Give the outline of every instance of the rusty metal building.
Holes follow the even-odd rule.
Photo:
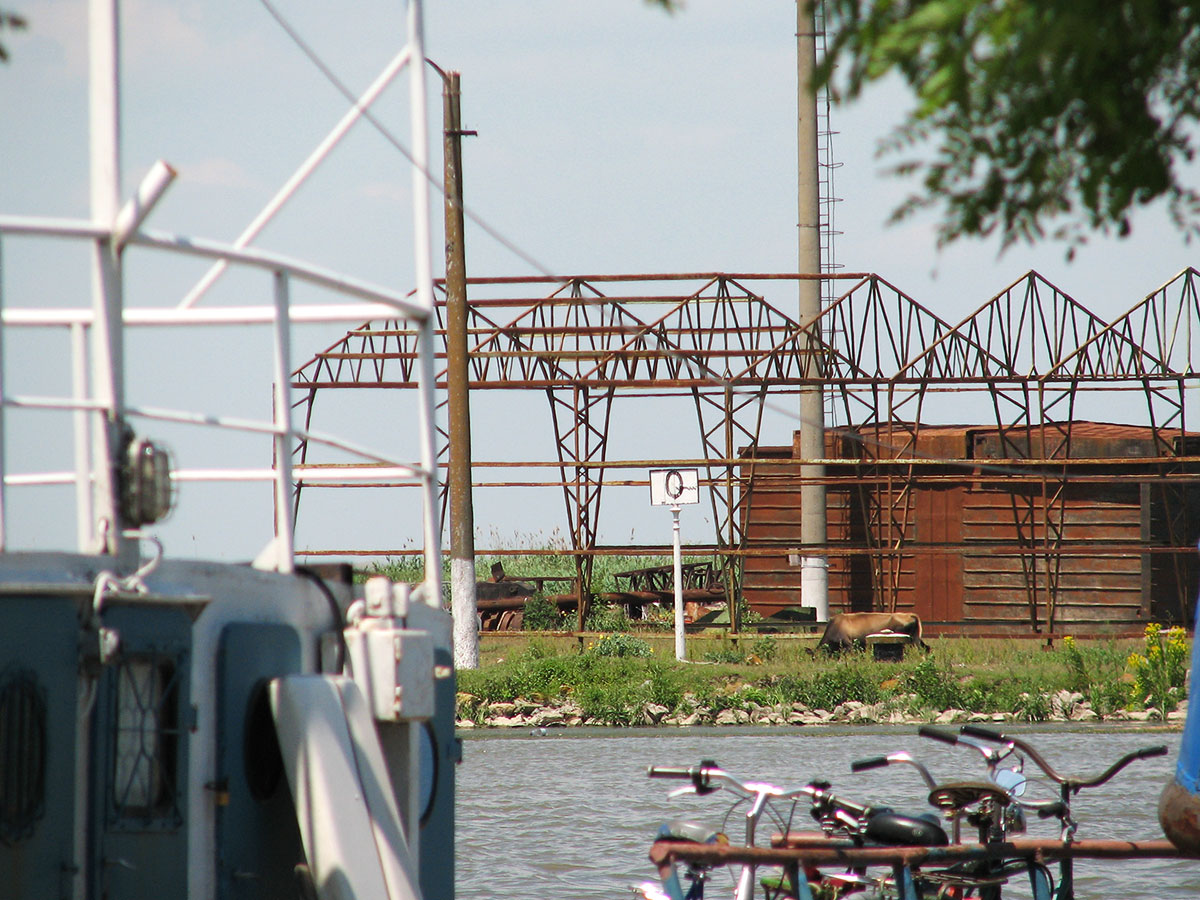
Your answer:
[[[1147,622],[1187,622],[1200,581],[1195,544],[1200,534],[1200,486],[1186,478],[1198,472],[1196,461],[1163,459],[1153,429],[1075,421],[1069,455],[1057,440],[1048,444],[1036,428],[1004,433],[992,426],[925,426],[906,457],[898,457],[879,428],[842,430],[830,436],[827,455],[845,461],[826,468],[829,533],[829,597],[831,613],[885,608],[919,613],[931,632],[988,634],[1047,633],[1095,634],[1140,631]],[[742,589],[748,605],[766,615],[798,603],[801,575],[792,558],[799,538],[800,460],[792,447],[761,447],[749,454],[745,532],[750,554],[745,559]],[[1176,455],[1182,457],[1189,442],[1177,433],[1167,436]]]

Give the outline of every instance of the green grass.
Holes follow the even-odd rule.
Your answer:
[[[609,655],[581,650],[576,639],[532,632],[528,641],[481,639],[481,669],[458,673],[467,715],[476,715],[487,702],[518,699],[573,700],[612,724],[626,724],[649,701],[677,710],[687,696],[716,708],[739,707],[751,703],[798,703],[828,709],[850,699],[918,713],[955,707],[981,713],[1012,712],[1036,722],[1050,712],[1047,696],[1062,690],[1080,693],[1101,716],[1118,709],[1173,704],[1183,697],[1182,674],[1146,641],[1063,640],[1050,650],[1037,641],[934,638],[928,656],[911,650],[901,663],[879,663],[861,653],[832,658],[811,654],[811,643],[763,636],[734,642],[726,637],[691,641],[693,659],[708,665],[677,664],[668,622],[658,622],[656,631],[628,621],[614,611],[597,606],[589,620],[589,629],[622,636]],[[477,578],[489,580],[494,562],[502,562],[510,579],[575,575],[575,562],[561,534],[492,538],[492,545],[553,552],[476,557]],[[671,563],[669,557],[628,554],[594,558],[593,592],[616,591],[615,572]],[[395,557],[374,571],[398,580],[419,581],[423,576],[423,558],[417,554]],[[643,645],[649,657],[623,651]],[[566,592],[568,586],[551,584],[546,592]],[[1130,658],[1141,650],[1140,664]]]
[[[952,707],[980,713],[1012,712],[1029,721],[1043,721],[1051,712],[1048,696],[1062,690],[1082,693],[1100,715],[1145,704],[1136,694],[1128,662],[1129,653],[1141,645],[1136,641],[1063,642],[1051,650],[1034,641],[934,638],[929,655],[910,649],[902,662],[878,662],[862,652],[832,658],[810,654],[804,644],[763,639],[709,641],[712,665],[676,663],[670,636],[641,636],[636,632],[620,638],[642,642],[651,649],[651,656],[604,656],[590,648],[581,653],[575,640],[532,637],[525,643],[507,641],[505,657],[485,653],[482,669],[458,672],[462,716],[479,719],[487,703],[523,698],[540,702],[574,700],[603,722],[618,725],[635,721],[645,704],[653,702],[677,711],[694,702],[716,709],[795,703],[829,710],[850,700],[928,716]]]

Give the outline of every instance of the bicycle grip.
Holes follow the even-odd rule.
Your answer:
[[[1135,759],[1143,759],[1166,755],[1169,751],[1167,745],[1158,745],[1139,749],[1135,753]]]
[[[852,772],[858,772],[885,766],[889,764],[889,759],[885,756],[878,756],[861,760],[853,761],[850,767]]]
[[[994,729],[974,724],[966,724],[959,727],[960,733],[970,736],[998,741],[1003,741],[1004,737],[1002,733]]]
[[[693,776],[693,770],[688,768],[657,766],[649,766],[647,770],[647,776],[653,778],[666,778],[689,779]]]
[[[1061,802],[1057,802],[1048,806],[1036,809],[1038,817],[1043,819],[1055,817],[1060,817],[1066,813],[1068,808],[1067,805]]]
[[[958,738],[956,734],[949,732],[927,725],[923,725],[918,728],[918,735],[930,738],[952,745],[957,744]]]

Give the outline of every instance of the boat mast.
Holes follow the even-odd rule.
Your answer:
[[[435,372],[434,368],[435,334],[430,214],[429,163],[429,146],[422,9],[420,0],[408,0],[408,41],[410,49],[410,107],[413,161],[412,172],[414,239],[414,271],[417,302],[426,312],[419,325],[419,433],[421,466],[423,470],[424,548],[426,603],[435,607],[441,605],[440,518],[437,513],[438,501],[437,461],[433,425],[435,410]]]
[[[93,495],[90,546],[83,550],[123,556],[136,546],[123,537],[119,519],[115,461],[121,443],[122,413],[124,406],[124,352],[122,326],[123,292],[120,252],[113,239],[112,229],[120,204],[119,0],[89,0],[89,85],[90,205],[92,222],[110,233],[95,240],[93,251],[93,317],[91,341],[93,395],[99,406],[93,432],[91,470]]]

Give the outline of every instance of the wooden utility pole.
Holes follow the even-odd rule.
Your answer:
[[[455,666],[460,669],[476,669],[479,664],[479,647],[473,525],[471,440],[469,404],[468,329],[466,285],[461,144],[460,75],[457,71],[443,74],[446,279],[446,328],[449,459],[447,478],[450,513],[451,596]]]

